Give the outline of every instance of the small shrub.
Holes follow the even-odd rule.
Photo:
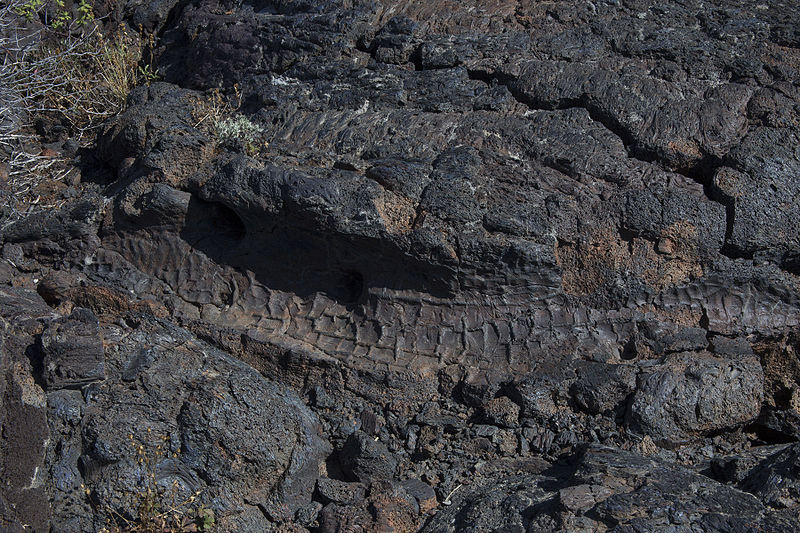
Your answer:
[[[232,93],[226,96],[218,89],[211,90],[206,97],[197,99],[194,103],[193,116],[195,120],[194,127],[202,129],[219,144],[231,146],[241,145],[249,155],[255,155],[268,145],[263,138],[264,129],[254,123],[248,118],[237,111],[241,108],[242,98],[238,85],[234,84]]]
[[[240,113],[232,116],[224,118],[216,122],[215,127],[217,138],[221,144],[225,144],[237,141],[243,142],[246,147],[255,147],[258,143],[263,130],[261,127],[253,123],[246,117]]]
[[[36,119],[41,118],[60,124],[76,142],[85,146],[93,143],[100,124],[121,110],[130,91],[138,84],[151,82],[157,75],[149,65],[142,62],[143,49],[153,49],[153,43],[122,29],[104,31],[99,21],[95,21],[90,0],[76,0],[67,5],[65,0],[11,0],[0,5],[0,155],[7,161],[2,186],[11,193],[0,196],[0,214],[6,225],[34,210],[55,206],[52,201],[42,199],[39,189],[41,183],[58,181],[66,175],[64,160],[51,156],[43,156],[32,125]]]
[[[82,27],[94,19],[93,3],[89,0],[79,0],[72,2],[71,8],[67,6],[66,0],[52,0],[48,3],[43,0],[20,0],[11,2],[12,8],[16,14],[30,21],[42,14],[52,14],[53,18],[44,22],[54,29],[65,29],[74,24]]]
[[[224,95],[221,90],[217,88],[212,90],[203,98],[199,98],[194,102],[193,109],[193,116],[195,120],[194,127],[202,129],[219,140],[217,126],[222,121],[236,113],[241,106],[241,94],[239,90],[238,84],[234,84],[233,89],[234,91],[232,95]]]
[[[13,11],[18,15],[30,21],[37,15],[44,4],[44,0],[27,0],[25,1],[15,3],[12,7]]]
[[[130,519],[110,508],[105,509],[109,524],[101,533],[191,533],[212,531],[215,521],[214,511],[196,502],[202,492],[198,491],[187,497],[180,497],[178,483],[174,482],[168,489],[159,485],[156,473],[158,464],[168,455],[169,437],[162,437],[162,444],[158,445],[152,453],[147,453],[144,446],[135,441],[133,435],[129,435],[130,444],[135,452],[136,461],[143,474],[139,484],[130,496],[138,514],[135,519]],[[87,495],[91,495],[91,491],[87,490]]]

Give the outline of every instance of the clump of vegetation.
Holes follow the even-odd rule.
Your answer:
[[[261,127],[253,123],[245,116],[240,114],[237,114],[232,116],[223,118],[215,123],[215,127],[217,138],[220,143],[224,144],[239,141],[243,142],[249,151],[255,148],[263,131]]]
[[[219,89],[212,90],[208,96],[195,102],[194,108],[195,126],[203,129],[221,145],[235,146],[239,145],[243,147],[248,155],[255,155],[268,145],[263,138],[264,129],[253,122],[247,117],[239,112],[242,96],[237,84],[233,85],[233,93],[226,98]]]
[[[169,438],[165,436],[152,453],[148,453],[143,445],[136,442],[133,435],[129,435],[130,443],[135,452],[136,461],[142,473],[139,483],[131,495],[133,505],[137,510],[137,518],[129,518],[110,508],[105,509],[109,524],[102,532],[107,533],[186,533],[209,532],[213,530],[215,519],[213,510],[197,503],[202,491],[197,491],[188,496],[182,496],[177,480],[167,488],[160,485],[156,476],[158,464],[168,455],[169,445]],[[87,490],[87,495],[91,495],[91,491]]]
[[[67,7],[66,0],[12,0],[0,9],[0,48],[3,52],[3,61],[0,65],[0,80],[3,88],[0,94],[0,110],[18,118],[15,124],[4,124],[0,140],[11,134],[10,128],[22,130],[24,120],[46,115],[60,119],[69,126],[73,135],[80,139],[97,128],[101,122],[121,109],[131,89],[138,84],[153,81],[156,76],[149,65],[142,65],[143,51],[153,44],[152,37],[133,35],[122,27],[105,29],[94,18],[92,4],[87,0],[78,0]]]
[[[136,85],[153,81],[158,76],[143,58],[144,51],[153,49],[152,39],[95,20],[92,0],[9,0],[0,6],[0,160],[6,161],[0,172],[0,185],[12,193],[0,197],[0,206],[7,223],[37,209],[56,206],[45,202],[37,189],[41,183],[62,180],[66,174],[64,162],[53,154],[43,153],[33,125],[38,121],[55,124],[79,145],[92,145],[102,122],[122,109],[129,93]]]

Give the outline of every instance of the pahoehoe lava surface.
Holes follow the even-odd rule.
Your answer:
[[[93,153],[83,155],[83,195],[63,207],[3,226],[0,290],[0,473],[0,524],[12,531],[89,531],[104,527],[108,510],[135,520],[138,511],[130,489],[145,475],[130,441],[169,452],[155,464],[158,483],[192,494],[213,510],[220,531],[797,531],[800,527],[800,333],[800,6],[781,1],[469,1],[122,1],[127,22],[157,33],[154,55],[162,79],[134,90],[124,111],[106,124]],[[221,134],[219,94],[231,96],[227,115],[250,125],[250,137]]]

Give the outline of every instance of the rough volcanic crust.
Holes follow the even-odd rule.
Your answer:
[[[136,505],[124,491],[142,475],[130,439],[152,452],[168,436],[170,457],[158,463],[159,480],[196,492],[229,530],[368,531],[528,530],[796,530],[799,504],[794,448],[762,454],[759,446],[792,443],[800,438],[800,335],[800,238],[794,223],[800,214],[800,9],[787,2],[532,2],[256,1],[126,2],[127,21],[157,31],[156,66],[164,79],[133,90],[126,110],[106,124],[95,154],[113,178],[65,208],[3,226],[0,242],[9,287],[2,287],[2,466],[12,482],[0,493],[0,518],[15,528],[29,518],[63,532],[104,526],[104,507],[136,517]],[[32,446],[23,452],[10,424],[29,419]],[[232,135],[226,119],[250,124]],[[783,489],[771,481],[778,474],[789,480]]]

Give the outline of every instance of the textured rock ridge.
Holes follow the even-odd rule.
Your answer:
[[[3,225],[0,299],[3,412],[0,462],[11,480],[0,492],[0,518],[18,530],[26,520],[40,530],[83,531],[106,526],[105,508],[136,521],[138,508],[127,491],[146,475],[136,453],[157,453],[156,482],[197,497],[216,514],[217,526],[230,531],[676,531],[798,530],[795,444],[800,436],[800,239],[796,228],[800,167],[800,9],[786,2],[469,2],[169,0],[125,3],[125,20],[157,33],[152,55],[162,79],[133,90],[125,110],[105,125],[95,150],[82,156],[83,195],[62,208]],[[20,446],[19,420],[28,420],[30,447]]]

